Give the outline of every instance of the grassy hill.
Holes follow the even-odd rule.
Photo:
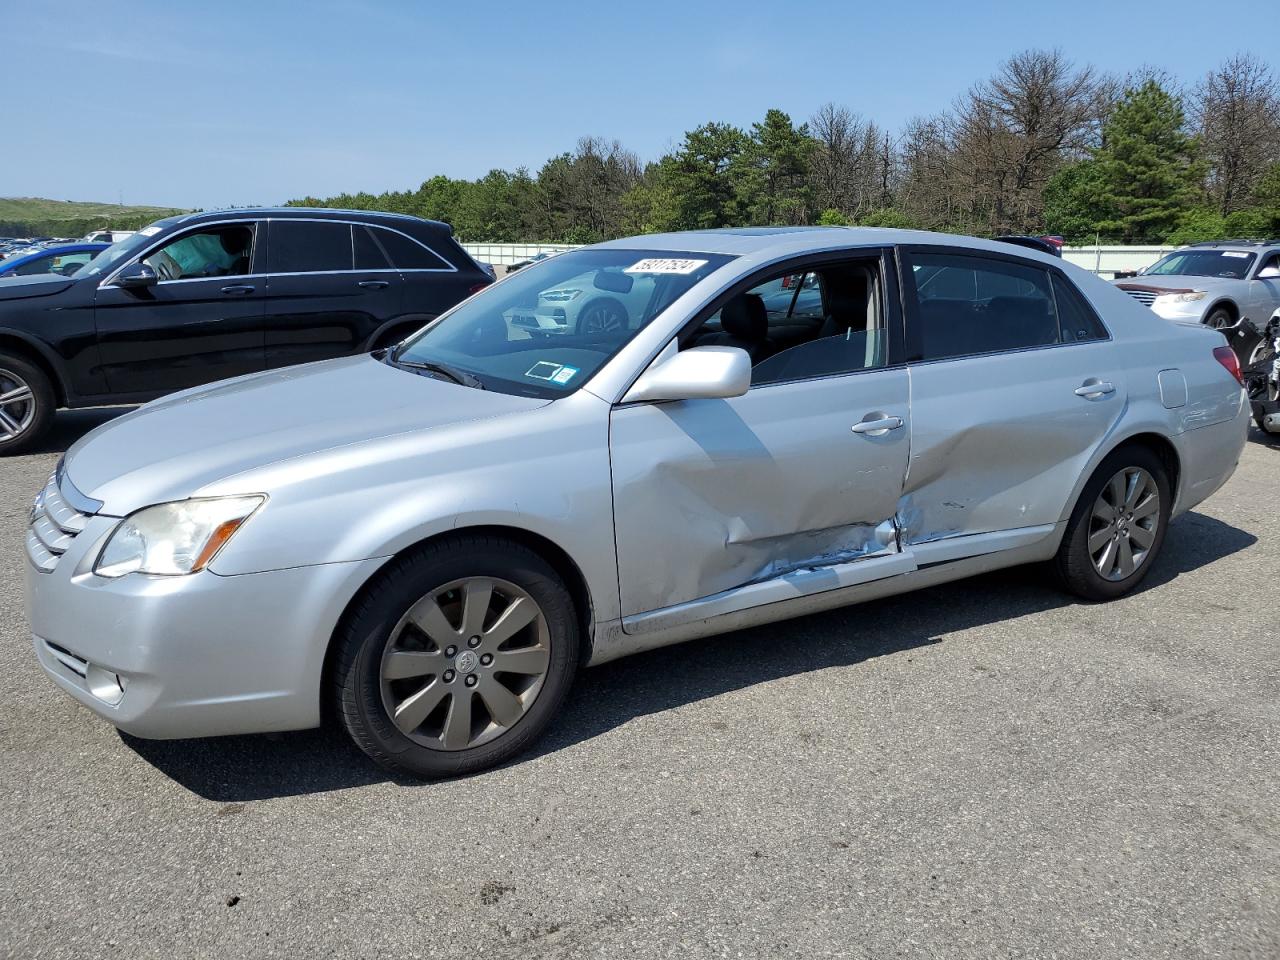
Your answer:
[[[80,236],[91,230],[109,227],[119,229],[135,229],[159,218],[184,211],[171,208],[148,206],[122,206],[117,204],[52,200],[41,198],[0,198],[0,235],[33,235]]]

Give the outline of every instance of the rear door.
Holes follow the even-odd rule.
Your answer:
[[[142,396],[163,394],[263,369],[264,280],[259,272],[262,224],[254,220],[201,225],[174,235],[144,253],[141,259],[155,269],[161,280],[149,288],[125,289],[110,285],[110,275],[98,289],[93,309],[103,372],[111,393]]]
[[[271,368],[353,354],[369,348],[379,331],[402,312],[404,281],[370,237],[365,226],[340,220],[270,219],[267,246],[266,365]]]
[[[1022,530],[1029,541],[1038,538],[1037,528],[1058,521],[1086,464],[1120,417],[1126,402],[1126,379],[1114,345],[1091,306],[1063,273],[1018,257],[938,247],[915,247],[902,251],[911,363],[912,454],[899,515],[907,547],[997,531]]]
[[[370,225],[369,230],[391,263],[399,270],[405,281],[404,312],[420,325],[441,314],[490,282],[490,278],[476,268],[467,266],[471,261],[451,240],[441,237],[440,241],[454,246],[452,252],[464,268],[460,269],[427,241],[418,239],[386,226]]]

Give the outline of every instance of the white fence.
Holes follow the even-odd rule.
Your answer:
[[[1118,271],[1135,271],[1149,265],[1175,248],[1170,246],[1081,246],[1063,248],[1064,259],[1108,278]],[[473,258],[504,268],[543,252],[560,252],[575,248],[575,245],[567,244],[501,243],[477,244],[461,244]]]

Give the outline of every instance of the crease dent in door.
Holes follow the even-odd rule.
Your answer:
[[[714,447],[704,446],[705,458],[654,462],[630,476],[615,476],[618,497],[630,498],[632,507],[678,518],[673,539],[670,528],[655,530],[649,553],[657,562],[648,565],[642,582],[629,581],[632,608],[653,611],[695,597],[704,597],[800,571],[898,552],[897,532],[892,517],[858,514],[859,490],[882,483],[900,487],[901,479],[888,465],[864,469],[834,481],[823,494],[814,486],[802,490],[784,482],[788,472],[746,430],[734,437],[722,432]],[[725,466],[732,464],[732,484],[724,484]]]

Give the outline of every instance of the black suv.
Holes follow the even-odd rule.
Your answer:
[[[394,214],[280,207],[207,212],[162,219],[110,247],[69,277],[38,275],[0,280],[0,454],[14,453],[36,441],[50,426],[55,408],[135,403],[228,377],[376,349],[398,341],[488,283],[492,278],[456,243],[447,224]]]

